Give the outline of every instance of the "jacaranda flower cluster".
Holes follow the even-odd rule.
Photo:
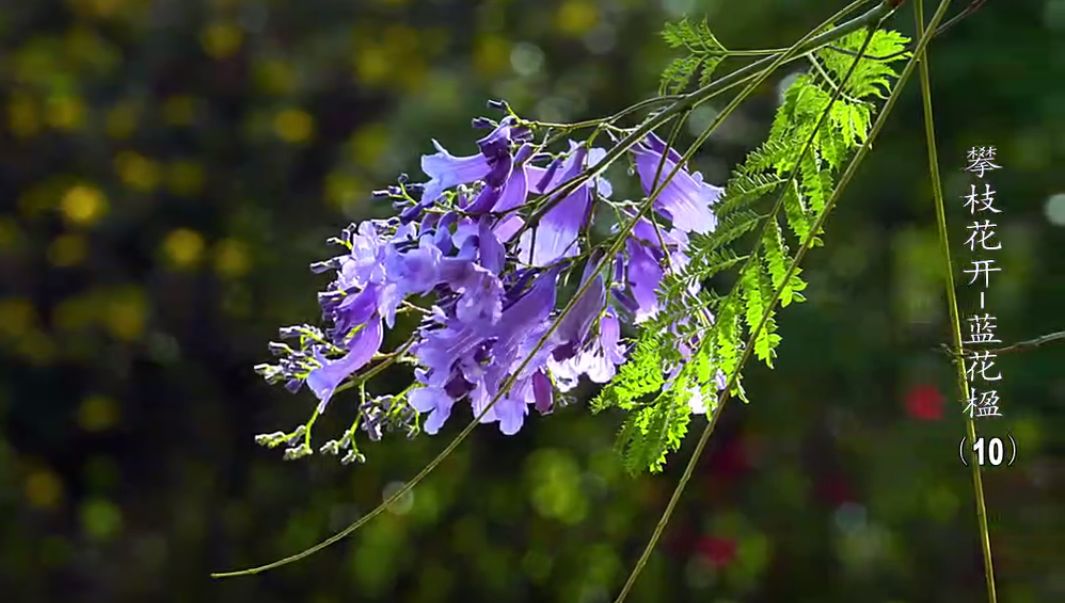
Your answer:
[[[602,176],[607,149],[567,140],[562,151],[553,153],[535,138],[536,126],[508,112],[500,122],[479,118],[473,125],[492,129],[477,141],[478,153],[456,157],[435,141],[436,152],[422,157],[421,168],[428,181],[413,184],[406,177],[375,196],[392,200],[397,216],[352,224],[330,242],[341,246],[341,254],[311,266],[315,272],[333,272],[334,281],[319,296],[325,327],[302,325],[281,329],[282,341],[270,344],[279,362],[255,367],[267,379],[297,392],[304,383],[318,399],[317,417],[344,388],[358,386],[361,398],[352,427],[342,440],[329,442],[322,450],[352,449],[347,458],[361,458],[354,443],[356,426],[376,440],[384,430],[437,433],[458,405],[510,435],[520,430],[531,408],[545,415],[585,376],[596,384],[609,381],[626,356],[621,324],[645,322],[659,311],[659,286],[667,271],[684,269],[689,233],[710,233],[717,226],[713,207],[723,191],[682,167],[657,196],[653,214],[640,218],[628,233],[620,252],[603,263],[603,244],[593,244],[588,233],[597,209],[607,203],[619,217],[633,217],[632,203],[614,203],[611,183]],[[652,133],[629,152],[643,191],[649,195],[681,161],[680,156]],[[396,361],[413,365],[413,383],[404,391],[381,398],[365,399],[366,375]],[[396,328],[397,313],[413,313],[419,321],[404,343],[391,352],[381,352],[387,333]],[[300,444],[307,431],[261,437],[265,444]],[[563,292],[584,291],[559,323]]]

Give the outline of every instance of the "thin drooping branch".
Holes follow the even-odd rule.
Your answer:
[[[1020,341],[996,348],[982,348],[982,350],[992,354],[999,355],[1010,353],[1029,351],[1054,342],[1065,341],[1065,331],[1060,331],[1047,334],[1037,337]],[[954,357],[960,357],[964,354],[957,352],[947,344],[941,344],[941,348],[948,354]]]
[[[920,63],[920,79],[928,160],[937,225],[945,290],[948,306],[954,354],[963,354],[961,326],[953,273],[949,239],[936,141],[927,50],[923,47],[913,58]],[[989,603],[997,603],[997,597],[985,499],[980,464],[976,461],[974,444],[977,437],[974,419],[971,414],[965,417],[965,430],[968,443],[969,461],[983,561],[986,592]],[[970,400],[970,390],[964,362],[955,362],[957,386],[963,400]],[[915,0],[916,27],[919,34],[924,34],[923,0]],[[933,31],[936,27],[934,23],[929,26]]]

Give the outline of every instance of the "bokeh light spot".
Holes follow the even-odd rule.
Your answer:
[[[205,245],[203,237],[194,230],[183,228],[172,230],[164,239],[162,245],[162,250],[167,260],[173,267],[182,268],[189,268],[195,266],[201,258]]]
[[[80,427],[84,430],[90,432],[100,432],[105,431],[115,426],[119,419],[119,408],[114,400],[104,395],[94,394],[85,398],[79,406],[77,420]]]
[[[107,540],[115,536],[122,528],[122,514],[120,509],[110,501],[103,499],[94,499],[83,503],[81,510],[81,521],[83,529],[89,537],[98,540]]]
[[[60,208],[64,217],[69,223],[84,225],[95,223],[105,212],[107,207],[106,199],[100,189],[87,185],[75,185],[67,190],[61,199]]]
[[[476,39],[473,57],[473,65],[477,72],[483,76],[490,77],[499,73],[507,67],[510,51],[507,40],[497,35],[482,35]]]
[[[1059,226],[1065,226],[1065,193],[1057,193],[1048,198],[1045,205],[1045,213],[1049,222],[1054,225]]]
[[[182,159],[169,162],[166,172],[166,187],[173,194],[182,197],[191,197],[198,194],[202,191],[205,178],[204,167],[200,162],[188,159]]]
[[[404,515],[410,512],[414,504],[414,495],[413,491],[407,491],[394,502],[387,507],[390,512],[397,515]],[[397,493],[404,485],[404,482],[394,481],[387,484],[383,489],[382,496],[382,500],[387,500]]]
[[[599,11],[593,3],[582,0],[568,0],[559,7],[556,17],[556,26],[564,33],[574,36],[579,36],[591,30],[599,22]]]
[[[115,166],[119,176],[124,183],[132,189],[142,192],[150,192],[155,189],[159,181],[159,167],[156,162],[135,152],[126,151],[118,154],[115,160]]]
[[[80,98],[69,96],[59,96],[49,99],[47,106],[46,120],[51,127],[62,130],[72,130],[80,128],[84,122],[86,109]]]
[[[162,118],[168,124],[174,126],[187,126],[191,125],[195,122],[198,112],[198,103],[196,98],[186,95],[176,95],[167,98],[163,103],[161,109]]]
[[[228,277],[238,277],[244,274],[249,270],[251,263],[251,257],[247,246],[241,241],[229,238],[218,242],[215,247],[214,261],[215,269],[220,275]]]
[[[36,317],[33,305],[27,300],[19,298],[0,299],[0,336],[18,337],[27,333],[35,323]]]
[[[313,118],[309,113],[300,109],[291,108],[280,111],[276,114],[273,121],[273,127],[276,135],[285,142],[292,144],[307,142],[313,134],[314,123]]]
[[[243,41],[243,31],[234,24],[222,22],[216,22],[205,27],[201,34],[201,44],[205,52],[214,59],[224,59],[230,57],[238,51]]]
[[[536,74],[542,69],[544,61],[544,53],[539,47],[533,44],[523,42],[515,45],[510,54],[510,60],[512,68],[518,75],[525,76],[530,76]]]
[[[49,246],[47,252],[48,258],[51,264],[57,267],[69,267],[77,265],[84,261],[87,254],[87,245],[85,237],[79,234],[73,234],[69,233],[60,235],[53,240]]]
[[[30,505],[36,508],[48,510],[56,508],[62,499],[63,491],[63,484],[55,473],[46,469],[38,469],[30,473],[27,477],[25,485],[25,494]]]
[[[104,311],[103,320],[109,332],[116,338],[128,341],[132,341],[136,339],[143,333],[147,307],[143,292],[135,287],[124,287],[111,292],[104,302]]]
[[[8,105],[8,122],[10,130],[14,135],[20,138],[27,138],[36,134],[40,128],[40,119],[37,108],[32,99],[25,95],[13,95]]]

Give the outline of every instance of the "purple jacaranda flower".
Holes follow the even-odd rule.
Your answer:
[[[516,372],[533,349],[549,324],[547,320],[553,310],[557,270],[539,276],[526,291],[504,308],[498,320],[489,325],[464,323],[458,320],[457,309],[447,312],[439,308],[421,329],[421,338],[412,349],[422,369],[415,374],[419,381],[429,387],[444,389],[449,398],[445,402],[436,391],[418,401],[425,406],[442,407],[438,415],[445,418],[454,402],[465,396],[469,397],[475,416],[481,415],[482,422],[498,421],[502,432],[511,434],[520,429],[529,404],[537,399],[529,380],[546,362],[547,351],[542,351],[533,358],[518,375],[510,392],[488,409],[489,404],[510,375]],[[445,388],[452,383],[460,383],[463,387],[449,393]]]
[[[626,243],[626,249],[628,257],[627,272],[627,280],[632,297],[636,303],[634,322],[639,323],[654,317],[659,309],[658,288],[664,275],[664,271],[658,259],[655,258],[651,247],[633,239],[629,239]]]
[[[360,292],[348,294],[343,290],[333,290],[320,294],[319,299],[326,317],[333,321],[333,328],[334,340],[339,341],[347,337],[352,329],[365,323],[373,315],[378,312],[381,294],[381,285],[374,283],[370,283]]]
[[[444,264],[444,270],[449,288],[459,295],[454,304],[455,316],[459,323],[469,325],[478,331],[484,331],[494,326],[501,319],[504,289],[497,275],[481,265],[468,261],[447,259]]]
[[[383,261],[388,241],[382,236],[383,222],[375,220],[368,220],[361,223],[345,232],[346,242],[350,247],[349,254],[338,258],[339,264],[336,289],[363,288],[371,282],[379,283],[383,281],[384,273]]]
[[[537,411],[542,414],[546,414],[551,412],[553,405],[553,389],[549,378],[543,371],[539,371],[531,377],[534,400],[534,405]]]
[[[381,321],[378,317],[372,317],[349,341],[346,355],[336,359],[327,359],[316,349],[316,358],[321,366],[311,371],[306,378],[307,385],[319,399],[318,412],[324,411],[336,387],[345,379],[366,364],[379,351],[383,337]]]
[[[577,238],[591,217],[593,190],[603,197],[611,195],[612,188],[606,178],[597,177],[589,179],[570,191],[563,198],[550,201],[553,205],[543,214],[536,226],[522,234],[519,244],[519,259],[537,267],[547,266],[562,258],[576,256],[579,252]],[[571,142],[570,152],[563,160],[556,159],[548,168],[527,167],[533,192],[540,194],[550,194],[554,191],[564,189],[567,183],[578,177],[589,164],[596,164],[605,154],[604,149],[587,147]]]
[[[557,329],[552,334],[551,348],[552,358],[559,361],[574,357],[583,345],[593,324],[604,310],[606,298],[605,289],[602,279],[598,276],[593,276],[592,282],[584,292],[576,301],[568,314],[562,318]],[[588,268],[593,267],[598,261],[593,257],[588,264]],[[585,273],[583,286],[591,275]]]
[[[451,398],[443,388],[433,387],[424,387],[413,390],[408,397],[409,403],[420,412],[429,414],[423,425],[424,431],[429,434],[436,434],[449,417],[455,401]]]
[[[378,307],[388,327],[393,328],[396,310],[402,301],[410,294],[422,294],[432,289],[440,281],[440,267],[442,259],[442,252],[433,242],[431,236],[422,236],[418,242],[418,246],[405,252],[398,251],[394,246],[387,251],[385,261],[386,283],[381,289],[378,299]]]
[[[676,273],[682,272],[689,262],[687,251],[689,247],[689,237],[685,231],[675,227],[668,229],[660,225],[656,226],[650,220],[641,217],[634,226],[631,236],[650,248],[656,259],[663,260],[668,253],[668,261],[665,266]]]
[[[548,363],[551,373],[560,390],[568,391],[577,385],[582,374],[587,375],[589,379],[596,383],[606,383],[614,376],[617,366],[625,361],[625,351],[620,342],[620,324],[613,308],[608,308],[598,322],[598,331],[592,336],[587,338],[575,355],[561,360],[551,359]]]
[[[452,156],[437,140],[432,141],[438,153],[423,156],[421,162],[421,170],[432,179],[426,183],[422,199],[434,201],[447,189],[457,185],[470,183],[484,178],[491,169],[488,159],[482,154],[460,157]]]
[[[524,220],[519,216],[515,214],[510,214],[503,218],[493,226],[493,232],[500,243],[507,243],[521,228],[524,224]]]
[[[527,128],[515,125],[515,119],[509,115],[490,133],[478,141],[479,153],[475,155],[459,157],[450,154],[444,147],[434,140],[437,153],[422,157],[421,166],[423,172],[430,177],[422,194],[422,201],[436,201],[446,189],[483,180],[484,188],[467,206],[477,211],[486,211],[496,204],[509,186],[514,165],[517,160],[522,161],[531,154],[531,148],[516,158],[511,151],[512,143],[528,140],[530,134]],[[518,196],[518,189],[525,185],[516,179],[512,196]]]
[[[700,172],[691,172],[681,167],[655,200],[654,208],[672,221],[675,227],[687,232],[708,233],[716,229],[717,219],[711,208],[718,200],[725,189],[704,182]],[[638,174],[645,194],[651,194],[681,160],[681,156],[672,149],[667,150],[665,143],[653,133],[632,148]],[[656,174],[660,177],[656,184]],[[666,159],[662,163],[663,153]],[[659,164],[663,167],[659,173]]]
[[[515,154],[511,173],[508,179],[495,195],[495,201],[491,208],[495,212],[505,212],[521,206],[526,202],[529,190],[528,181],[528,167],[526,163],[532,154],[532,146],[523,144]]]

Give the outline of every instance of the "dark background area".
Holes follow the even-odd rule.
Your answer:
[[[441,435],[369,445],[367,465],[343,467],[326,455],[289,463],[253,443],[253,434],[290,428],[305,420],[316,401],[265,385],[252,371],[279,325],[317,320],[315,292],[328,284],[306,266],[330,254],[323,241],[351,221],[390,212],[368,193],[410,172],[435,137],[459,155],[473,152],[471,118],[485,113],[486,98],[506,98],[520,114],[548,121],[603,116],[652,94],[670,54],[657,34],[666,19],[705,15],[724,45],[736,48],[787,46],[843,2],[698,0],[612,1],[305,0],[300,2],[233,0],[5,0],[0,13],[0,597],[6,601],[606,601],[616,593],[665,504],[694,442],[693,435],[661,476],[627,477],[611,449],[619,416],[591,416],[582,403],[532,421],[514,438],[483,427],[403,503],[340,545],[271,574],[217,582],[207,572],[265,562],[309,546],[373,507],[435,454],[469,415],[461,411]],[[963,602],[984,600],[972,488],[957,455],[964,421],[949,359],[935,348],[948,339],[916,79],[828,225],[824,246],[807,256],[808,302],[782,311],[777,369],[751,368],[746,382],[752,403],[728,408],[668,531],[631,601]],[[1065,0],[995,0],[933,44],[932,75],[953,249],[963,262],[965,152],[972,145],[997,145],[1003,169],[989,175],[998,192],[1002,271],[988,295],[1002,338],[1010,342],[1065,329]],[[1020,446],[1015,466],[984,473],[1001,601],[1015,603],[1063,601],[1065,345],[1001,356],[1003,417],[977,423],[989,435],[1013,434]],[[765,136],[781,81],[797,64],[783,70],[714,136],[694,163],[715,184]],[[342,400],[320,421],[326,430],[342,428]],[[976,293],[959,283],[963,312],[976,308]],[[913,19],[906,9],[890,24],[909,33]],[[712,106],[692,116],[699,127],[713,116]]]

